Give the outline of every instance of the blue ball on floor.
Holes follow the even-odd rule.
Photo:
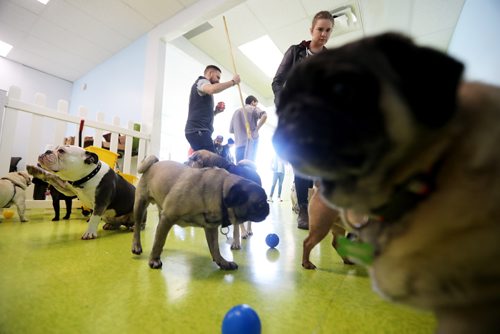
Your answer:
[[[266,238],[266,244],[271,248],[275,248],[279,243],[279,238],[277,234],[271,233],[272,234],[268,234]]]
[[[223,320],[222,327],[222,334],[261,334],[261,323],[256,311],[249,306],[245,304],[241,304],[235,306],[228,311],[225,316]]]

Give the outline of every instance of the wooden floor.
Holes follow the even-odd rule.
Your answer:
[[[367,272],[363,267],[344,265],[331,246],[331,235],[312,251],[312,260],[319,268],[313,272],[301,268],[302,242],[308,232],[296,229],[295,216],[292,212],[289,201],[271,203],[271,213],[265,222],[254,224],[254,235],[248,240],[244,240],[241,251],[230,251],[230,241],[222,233],[219,239],[223,254],[228,259],[233,259],[240,265],[237,271],[221,271],[211,260],[202,229],[175,227],[168,238],[162,256],[163,270],[151,270],[147,264],[157,221],[156,212],[150,212],[147,226],[143,234],[144,255],[137,256],[130,253],[132,233],[124,231],[103,231],[100,225],[97,240],[83,241],[79,238],[86,228],[87,222],[78,209],[74,209],[71,221],[51,222],[53,214],[49,209],[33,209],[28,211],[29,222],[20,224],[17,215],[0,223],[0,333],[220,333],[223,317],[232,306],[246,303],[256,310],[262,323],[262,334],[277,333],[433,333],[436,319],[428,313],[388,303],[372,292]],[[278,233],[280,242],[276,249],[270,249],[264,241],[268,233]]]

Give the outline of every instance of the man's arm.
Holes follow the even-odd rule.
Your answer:
[[[259,120],[256,127],[256,131],[258,132],[259,130],[264,124],[267,120],[267,113],[264,111],[263,111]]]
[[[201,87],[201,91],[206,94],[211,95],[222,92],[223,91],[235,85],[240,83],[240,77],[239,75],[235,75],[230,81],[219,83],[210,84],[206,84]]]

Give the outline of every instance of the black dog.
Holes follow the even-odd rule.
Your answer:
[[[37,178],[33,178],[33,182],[35,185],[34,193],[33,196],[34,200],[45,200],[46,196],[46,191],[49,190],[52,200],[52,204],[55,216],[51,221],[60,221],[60,201],[64,200],[66,204],[66,215],[62,218],[65,220],[69,220],[72,210],[72,200],[77,196],[67,196],[63,194],[53,187],[46,182]]]

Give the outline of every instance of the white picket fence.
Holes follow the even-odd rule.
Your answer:
[[[46,108],[46,95],[39,93],[35,94],[34,104],[21,101],[21,89],[11,85],[3,104],[3,116],[0,108],[0,132],[0,176],[7,174],[9,170],[10,160],[15,150],[15,145],[22,143],[27,143],[27,147],[22,149],[24,153],[22,158],[26,164],[36,164],[38,156],[45,151],[47,146],[63,145],[68,129],[76,127],[77,132],[81,120],[84,119],[85,135],[92,135],[94,141],[93,146],[101,147],[103,140],[103,134],[111,132],[110,151],[117,153],[118,149],[119,136],[125,136],[125,144],[119,164],[121,172],[136,176],[136,169],[137,161],[142,161],[150,152],[150,134],[146,125],[141,124],[141,131],[134,131],[134,122],[130,121],[127,127],[121,127],[119,117],[113,117],[113,124],[104,123],[104,112],[96,113],[96,120],[87,119],[88,111],[85,107],[79,107],[79,116],[68,114],[69,103],[64,100],[58,100],[57,109]],[[40,202],[46,201],[27,201],[27,207],[51,206]],[[133,138],[138,138],[139,142],[137,156],[132,156]],[[78,139],[78,132],[70,134]],[[21,125],[23,131],[16,131]],[[42,141],[41,138],[49,138]],[[27,196],[27,200],[33,198]]]

